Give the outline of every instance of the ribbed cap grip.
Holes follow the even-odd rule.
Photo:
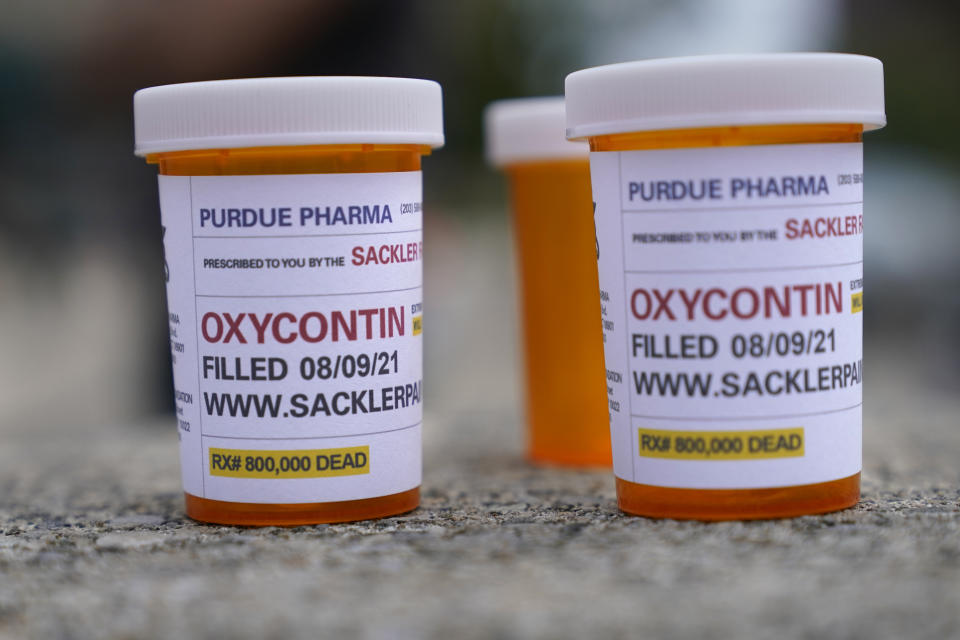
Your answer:
[[[444,145],[441,86],[429,80],[377,77],[284,77],[212,81],[158,86],[137,91],[134,96],[136,154],[198,149],[361,143]]]
[[[568,138],[577,138],[635,131],[745,125],[823,123],[862,123],[867,130],[886,125],[884,106],[883,67],[879,60],[865,56],[829,53],[787,53],[775,54],[700,56],[649,60],[609,65],[582,70],[567,76],[565,89]]]

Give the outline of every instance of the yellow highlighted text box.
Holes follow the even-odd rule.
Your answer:
[[[793,427],[746,431],[685,431],[638,429],[639,457],[684,460],[748,460],[795,457],[804,457],[805,446],[804,431],[803,427]]]
[[[414,316],[412,319],[413,335],[420,335],[422,332],[422,316]]]
[[[863,292],[859,292],[851,294],[851,313],[857,313],[863,311]]]
[[[242,478],[279,479],[306,478],[318,478],[369,474],[370,470],[369,445],[351,447],[313,450],[244,450],[213,448],[209,449],[209,467],[211,476]]]

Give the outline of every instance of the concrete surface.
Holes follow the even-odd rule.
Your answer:
[[[0,430],[0,638],[517,638],[755,638],[960,638],[960,404],[951,382],[887,344],[868,346],[870,369],[866,384],[864,497],[858,507],[830,515],[764,522],[704,524],[625,517],[616,512],[610,472],[571,472],[527,467],[521,460],[509,306],[494,311],[487,303],[509,270],[507,253],[492,259],[492,276],[451,268],[443,277],[471,285],[449,288],[435,317],[484,318],[467,344],[454,328],[438,329],[428,350],[428,409],[425,424],[425,475],[422,507],[409,515],[364,523],[317,527],[248,529],[201,525],[184,519],[173,423],[72,428],[72,424],[6,424]],[[456,362],[460,375],[438,368],[441,355]],[[444,280],[434,276],[433,292],[444,292]]]

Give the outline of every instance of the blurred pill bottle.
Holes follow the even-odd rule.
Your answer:
[[[812,53],[709,56],[640,61],[581,70],[566,77],[567,137],[590,142],[593,197],[596,211],[606,368],[618,502],[622,511],[645,516],[712,520],[784,517],[832,511],[855,505],[859,497],[862,417],[863,191],[862,132],[885,125],[882,64],[876,59],[854,55]]]
[[[422,369],[422,240],[421,157],[443,144],[440,85],[427,80],[361,77],[293,77],[202,82],[146,88],[134,94],[136,153],[158,167],[171,345],[186,515],[201,521],[245,525],[293,525],[378,518],[408,511],[418,506],[421,477]]]
[[[598,315],[600,304],[598,293],[596,251],[587,144],[566,141],[563,97],[502,100],[488,105],[485,114],[486,157],[491,165],[504,171],[508,179],[519,276],[520,312],[525,369],[527,434],[527,458],[536,463],[573,466],[610,465],[609,421],[603,377],[603,356]]]

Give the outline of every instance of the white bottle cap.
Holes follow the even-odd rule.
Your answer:
[[[326,144],[414,144],[440,147],[444,144],[441,87],[436,82],[417,79],[377,77],[287,77],[226,80],[167,85],[142,89],[134,94],[135,153],[142,156],[150,153],[185,150]]]
[[[824,123],[860,123],[868,130],[885,126],[882,62],[877,59],[860,55],[825,53],[787,53],[775,54],[698,56],[648,60],[609,65],[577,71],[566,77],[567,137],[574,138],[639,131],[727,126]]]
[[[568,141],[565,136],[566,121],[563,97],[553,97],[503,100],[491,103],[484,111],[486,147],[486,156],[489,163],[496,167],[547,160],[588,158],[589,150],[587,143]]]

